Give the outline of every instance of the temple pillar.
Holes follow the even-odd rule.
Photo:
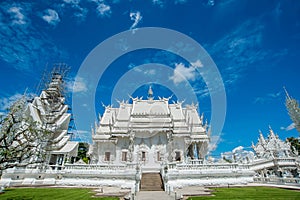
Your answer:
[[[128,148],[129,152],[128,157],[129,157],[129,161],[132,162],[134,161],[134,154],[133,156],[134,152],[134,142],[135,134],[132,132],[131,131],[129,138],[129,146]]]

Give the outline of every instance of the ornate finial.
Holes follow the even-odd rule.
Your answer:
[[[265,144],[265,139],[260,129],[259,132],[259,138],[258,139],[259,143],[264,144]]]
[[[148,100],[152,100],[153,98],[153,91],[151,85],[149,86],[148,95]]]
[[[272,128],[270,124],[269,126],[269,130],[272,131]]]
[[[99,128],[98,127],[98,125],[96,119],[94,123],[95,129]]]
[[[91,127],[92,135],[95,135],[96,127],[94,131],[94,129],[91,124]]]
[[[269,124],[269,131],[271,136],[275,136],[274,132],[271,126]]]

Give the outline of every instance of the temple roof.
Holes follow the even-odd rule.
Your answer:
[[[267,157],[265,158],[272,157],[285,157],[290,155],[291,153],[290,143],[280,140],[277,134],[276,135],[270,126],[269,128],[269,135],[265,139],[261,131],[259,131],[259,135],[258,142],[256,145],[252,144],[252,148],[253,148],[258,157]]]
[[[106,105],[104,113],[100,121],[99,125],[96,125],[95,130],[95,139],[100,135],[123,134],[127,134],[132,130],[136,132],[153,131],[167,131],[172,130],[176,134],[186,134],[197,133],[201,135],[206,135],[206,127],[203,122],[203,117],[199,117],[198,108],[196,105],[188,105],[184,107],[182,106],[182,102],[177,102],[169,103],[169,98],[164,98],[154,99],[151,87],[148,92],[148,99],[132,98],[132,103],[124,102],[125,101],[119,102],[119,107],[114,108]]]

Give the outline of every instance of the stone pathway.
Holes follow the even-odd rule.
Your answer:
[[[211,193],[212,191],[211,190],[204,187],[198,186],[188,186],[190,187],[186,187],[179,189],[177,189],[175,190],[177,195],[175,196],[181,196],[185,197],[184,199],[190,196],[209,196],[213,195]]]
[[[142,191],[138,192],[135,198],[135,200],[174,200],[174,197],[173,196],[169,196],[166,192],[162,191]]]
[[[187,199],[189,195],[190,196],[211,196],[211,190],[208,189],[204,187],[192,186],[188,187],[186,187],[181,189],[177,189],[169,195],[168,194],[167,192],[163,191],[142,191],[138,192],[135,198],[135,200],[175,200],[175,196],[175,194],[177,198],[176,199],[180,199],[180,197],[183,197],[183,199]]]

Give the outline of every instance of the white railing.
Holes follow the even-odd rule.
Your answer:
[[[252,163],[251,164],[251,169],[257,170],[261,168],[265,168],[275,166],[294,166],[296,163],[296,158],[273,158],[275,159],[263,160],[257,160]]]
[[[215,164],[192,164],[194,163],[187,164],[183,164],[171,163],[173,164],[169,164],[168,167],[169,169],[186,170],[207,170],[222,169],[239,170],[250,169],[249,165],[243,164],[233,164],[229,163]]]
[[[80,171],[81,173],[85,173],[89,174],[89,171],[93,172],[94,171],[113,171],[130,170],[135,171],[136,169],[136,164],[129,164],[119,165],[109,164],[105,165],[91,164],[65,164],[64,166],[60,165],[49,165],[45,168],[44,169],[38,168],[34,168],[20,167],[10,168],[4,171],[3,173],[16,174],[16,173],[25,174],[36,174],[43,173],[54,174],[59,172],[60,173],[65,173],[63,172],[69,173],[74,172],[78,173]]]
[[[104,171],[107,170],[123,170],[134,169],[136,168],[136,164],[117,165],[113,164],[102,165],[94,164],[66,164],[63,169],[67,171],[78,170],[86,171],[93,170],[91,171],[98,170]]]
[[[266,183],[283,184],[295,184],[300,185],[300,178],[295,178],[279,177],[255,177],[253,178],[254,182],[261,183]]]

